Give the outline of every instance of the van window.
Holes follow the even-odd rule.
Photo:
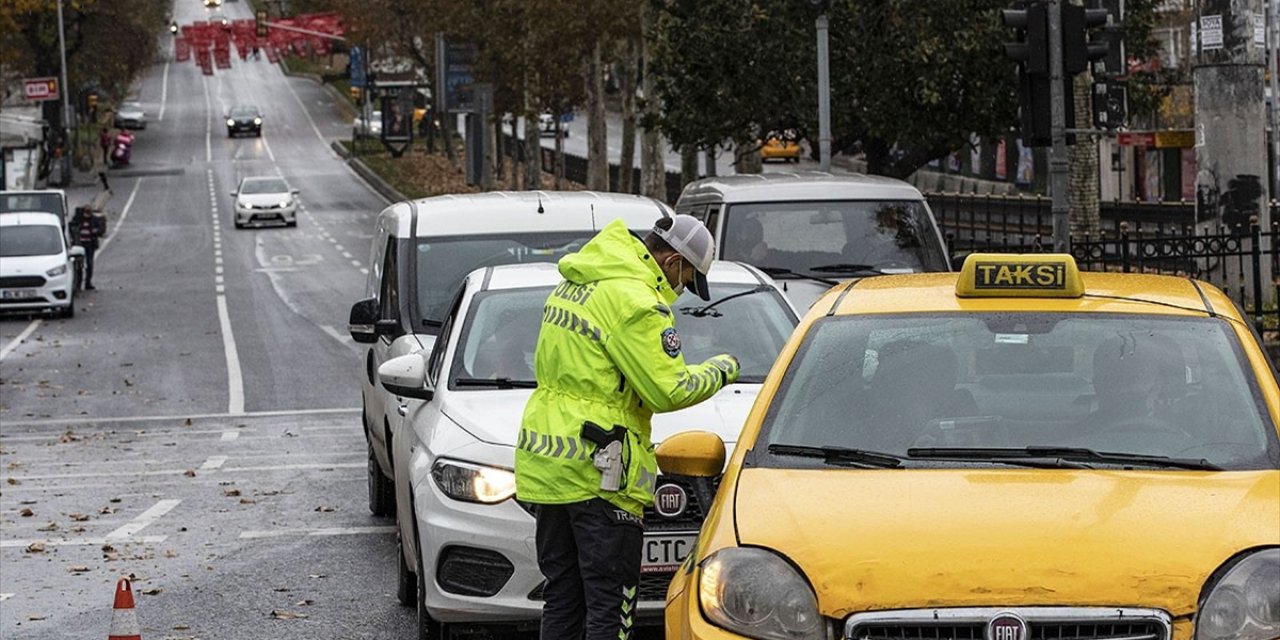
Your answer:
[[[921,201],[827,201],[823,202],[752,203],[729,206],[725,213],[724,238],[719,238],[725,259],[743,261],[763,268],[840,276],[868,270],[892,272],[948,271],[946,256],[932,221]]]
[[[0,257],[13,257],[55,255],[62,253],[63,249],[61,232],[57,227],[46,225],[15,225],[3,227],[3,232],[0,232]]]
[[[399,319],[399,296],[397,254],[397,246],[394,240],[389,238],[382,272],[383,278],[378,298],[380,307],[379,317],[383,319]]]
[[[53,213],[62,218],[65,214],[61,197],[58,193],[0,193],[0,213],[10,212],[39,211]]]

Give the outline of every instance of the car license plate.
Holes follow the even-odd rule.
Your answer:
[[[664,573],[676,570],[694,548],[697,538],[696,533],[670,535],[645,534],[641,568],[641,573]]]
[[[10,289],[6,290],[0,291],[0,298],[8,300],[13,300],[30,299],[39,297],[38,291],[33,289]]]

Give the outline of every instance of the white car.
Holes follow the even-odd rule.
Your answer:
[[[556,118],[551,112],[542,112],[539,116],[539,128],[541,136],[554,136],[556,129]],[[567,138],[571,134],[566,121],[562,121],[561,126],[562,136]]]
[[[242,179],[237,190],[230,193],[233,198],[235,215],[234,224],[236,228],[242,228],[248,225],[264,222],[280,222],[290,227],[297,226],[297,211],[299,190],[290,188],[284,178],[274,177],[247,177]]]
[[[0,311],[51,311],[64,317],[72,317],[74,313],[74,294],[76,283],[76,261],[85,256],[84,247],[66,245],[58,215],[45,212],[10,212],[0,217]]]
[[[374,110],[367,121],[363,116],[358,116],[353,120],[352,127],[353,125],[352,134],[354,139],[365,138],[380,138],[382,129],[382,111]]]
[[[392,447],[395,465],[400,563],[398,594],[402,603],[418,606],[419,638],[450,637],[448,628],[532,624],[540,618],[543,577],[536,564],[535,521],[528,506],[515,501],[514,456],[523,412],[534,386],[534,353],[545,300],[562,278],[554,264],[494,266],[474,271],[464,281],[432,351],[412,353],[386,362],[378,371],[383,384],[401,394],[428,402],[409,408]],[[742,363],[741,379],[702,404],[677,412],[653,416],[653,439],[658,442],[680,431],[709,430],[731,444],[735,441],[765,377],[796,324],[798,316],[777,286],[759,270],[739,263],[716,262],[709,275],[712,303],[706,303],[687,293],[672,306],[687,361],[699,362],[719,353],[734,353]],[[669,580],[691,549],[716,488],[710,482],[659,476],[656,509],[648,509],[638,602],[641,622],[653,622],[661,612]]]
[[[113,120],[113,124],[116,128],[137,129],[145,129],[147,125],[146,114],[144,109],[140,103],[134,102],[125,102],[117,109]]]

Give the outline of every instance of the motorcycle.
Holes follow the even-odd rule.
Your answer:
[[[131,159],[131,150],[134,139],[133,135],[126,130],[121,130],[114,140],[110,156],[113,167],[125,166],[129,164]]]

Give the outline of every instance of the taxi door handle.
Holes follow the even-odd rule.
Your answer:
[[[397,411],[400,416],[403,417],[407,416],[408,408],[407,404],[398,404]]]

